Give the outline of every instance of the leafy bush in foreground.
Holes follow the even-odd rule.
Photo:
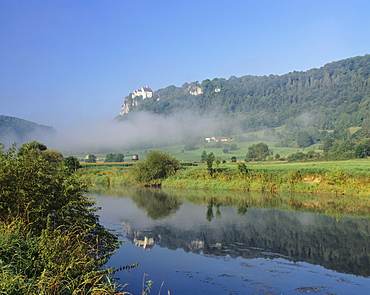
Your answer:
[[[100,294],[116,294],[116,286],[108,281],[114,269],[101,269],[109,256],[113,254],[118,244],[118,238],[98,223],[98,217],[95,213],[98,208],[91,208],[95,203],[83,195],[86,190],[86,186],[77,181],[73,171],[66,165],[60,152],[47,150],[45,146],[36,142],[22,145],[17,154],[14,146],[6,151],[0,145],[0,274],[1,278],[0,287],[0,294],[93,294],[99,290]]]

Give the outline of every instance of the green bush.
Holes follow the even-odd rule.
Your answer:
[[[0,149],[0,274],[2,279],[0,283],[0,294],[93,294],[95,290],[101,290],[103,294],[114,294],[116,286],[109,283],[109,275],[113,272],[113,268],[101,270],[108,257],[113,254],[118,244],[118,238],[101,225],[95,213],[97,209],[91,207],[96,203],[83,195],[87,187],[78,181],[73,171],[64,162],[60,152],[47,150],[42,144],[24,144],[17,154],[14,146],[5,152],[2,145]]]
[[[180,165],[178,161],[168,153],[165,153],[160,151],[154,150],[148,154],[146,159],[138,162],[132,169],[133,175],[136,181],[142,184],[147,185],[159,185],[162,179],[164,179],[175,172],[180,169]]]

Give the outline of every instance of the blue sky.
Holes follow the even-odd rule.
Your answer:
[[[295,70],[304,71],[334,61],[370,53],[370,0],[335,1],[315,0],[230,0],[226,1],[216,0],[130,0],[68,0],[58,1],[0,0],[0,114],[19,117],[57,128],[65,124],[81,120],[89,121],[111,119],[119,113],[124,97],[137,88],[148,85],[154,90],[171,85],[181,86],[183,83],[230,76],[284,74]]]

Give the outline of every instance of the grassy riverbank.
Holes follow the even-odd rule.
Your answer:
[[[244,192],[268,192],[270,200],[259,199],[255,201],[262,204],[266,202],[283,202],[273,197],[278,194],[289,193],[283,203],[288,204],[290,209],[303,209],[327,213],[334,212],[344,214],[351,214],[368,215],[370,211],[370,174],[369,161],[342,161],[338,162],[294,163],[288,164],[264,163],[248,164],[246,171],[240,171],[236,164],[226,164],[216,168],[212,174],[206,169],[205,165],[183,168],[162,181],[162,188],[188,189],[202,191],[212,190],[217,191]],[[89,184],[104,185],[137,186],[129,168],[119,167],[105,167],[101,165],[80,169],[79,174],[80,178]]]
[[[238,169],[237,163],[229,163],[213,168],[213,173],[209,172],[204,164],[199,163],[199,166],[189,167],[184,167],[178,171],[162,181],[162,187],[201,189],[236,190],[282,192],[299,192],[320,194],[351,195],[370,195],[370,161],[364,160],[352,161],[319,162],[297,163],[284,163],[268,162],[248,163],[245,171]],[[137,186],[130,167],[122,165],[100,165],[86,165],[78,171],[79,178],[88,184]]]

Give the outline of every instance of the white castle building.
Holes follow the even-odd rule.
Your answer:
[[[145,86],[140,89],[138,89],[132,92],[131,97],[133,98],[137,96],[142,96],[144,100],[146,98],[151,98],[153,96],[153,92],[149,86]]]

